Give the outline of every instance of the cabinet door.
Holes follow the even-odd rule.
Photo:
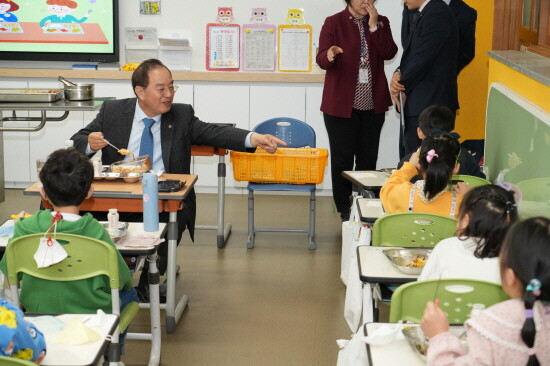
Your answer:
[[[260,123],[268,119],[279,117],[289,117],[304,121],[306,114],[305,110],[306,100],[305,87],[297,86],[288,86],[271,85],[267,86],[250,86],[250,118],[251,128]]]
[[[329,144],[328,135],[324,123],[323,115],[320,109],[323,87],[321,83],[321,85],[309,87],[306,88],[306,123],[313,127],[316,133],[316,147],[329,150]],[[332,189],[330,169],[330,157],[329,157],[325,168],[325,172],[323,182],[317,186],[317,190],[328,190]]]
[[[249,129],[249,87],[240,85],[195,85],[194,90],[194,103],[195,113],[197,117],[206,122],[231,123],[235,123],[237,128]],[[210,157],[193,157],[192,173],[200,176],[196,184],[197,192],[201,192],[201,187],[210,187],[205,192],[212,192],[212,188],[217,186],[217,168],[219,156],[214,156]],[[227,168],[226,187],[245,187],[247,183],[236,182],[233,178],[232,167],[229,163],[229,156],[226,157]]]
[[[22,182],[26,185],[30,180],[30,157],[29,132],[3,132],[3,149],[4,171],[4,177],[6,184],[6,188],[17,187],[17,182]],[[28,88],[28,82],[23,80],[5,79],[2,82],[2,87],[9,88]],[[4,122],[3,127],[29,127],[29,122]],[[28,116],[28,112],[22,111],[15,111],[17,117],[24,117]],[[12,115],[12,111],[3,111],[1,116],[7,117]]]

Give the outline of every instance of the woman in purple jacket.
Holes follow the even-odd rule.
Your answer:
[[[342,177],[342,171],[354,170],[354,159],[356,170],[372,170],[376,169],[380,133],[385,119],[385,113],[392,104],[384,69],[384,60],[392,59],[398,51],[392,36],[388,18],[379,15],[374,5],[374,0],[345,0],[347,4],[346,9],[326,19],[320,34],[319,49],[316,59],[318,64],[326,73],[321,108],[329,138],[331,157],[333,194],[336,207],[343,221],[348,220],[350,208],[351,182]]]

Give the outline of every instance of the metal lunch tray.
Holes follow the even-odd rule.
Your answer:
[[[110,165],[103,165],[101,175],[93,177],[95,178],[93,179],[116,179],[123,178],[121,179],[128,178],[142,178],[144,173],[142,172],[127,173],[123,173],[111,172],[110,169]]]
[[[129,224],[128,222],[119,222],[118,224],[118,228],[112,231],[108,230],[108,222],[101,222],[102,226],[106,229],[110,236],[113,241],[115,241],[127,235]]]
[[[403,261],[409,260],[416,256],[421,256],[427,259],[431,253],[432,249],[430,248],[402,248],[400,249],[387,249],[382,251],[386,256],[399,271],[405,274],[418,275],[422,272],[423,266],[419,267],[414,267],[406,266],[402,265]]]
[[[63,97],[63,89],[51,88],[53,89],[39,88],[0,88],[0,102],[53,102],[58,100]]]

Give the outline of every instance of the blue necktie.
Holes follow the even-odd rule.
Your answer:
[[[150,118],[144,118],[143,121],[145,126],[143,130],[140,145],[139,155],[141,156],[148,155],[152,163],[153,159],[154,143],[153,135],[151,130],[152,126],[155,122],[155,120]]]

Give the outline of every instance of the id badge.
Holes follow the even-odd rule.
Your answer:
[[[359,83],[368,83],[369,81],[369,76],[368,69],[360,69],[359,72]]]

